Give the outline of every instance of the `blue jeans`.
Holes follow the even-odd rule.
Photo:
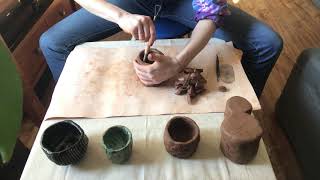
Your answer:
[[[260,96],[269,75],[282,50],[283,44],[281,37],[270,27],[243,11],[233,6],[229,6],[232,15],[225,18],[223,26],[214,33],[214,37],[228,41],[233,41],[235,47],[243,51],[242,64],[247,75],[258,97]],[[100,40],[121,31],[118,25],[96,16],[83,9],[81,9],[59,22],[42,35],[40,39],[40,46],[55,80],[57,81],[61,73],[68,55],[73,50],[75,46],[85,42]],[[192,0],[169,1],[164,3],[162,10],[159,15],[160,18],[165,18],[179,23],[185,27],[192,29],[196,26],[192,6]],[[157,5],[159,0],[130,0],[126,1],[120,0],[107,0],[111,3],[131,13],[153,16],[155,3]],[[169,27],[166,28],[172,32]]]

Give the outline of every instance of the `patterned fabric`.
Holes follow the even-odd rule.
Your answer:
[[[229,10],[228,9],[227,1],[225,0],[193,0],[192,4],[193,8],[195,11],[195,20],[198,21],[202,20],[203,19],[209,19],[213,20],[218,27],[221,26],[223,21],[223,17],[231,14]]]

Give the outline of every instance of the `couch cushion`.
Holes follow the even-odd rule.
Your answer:
[[[319,8],[320,8],[320,0],[312,0],[315,5]]]
[[[295,66],[293,69],[276,107],[276,116],[287,135],[296,153],[298,160],[301,164],[304,175],[306,179],[320,179],[320,174],[319,170],[320,162],[320,49],[307,49],[299,57]]]

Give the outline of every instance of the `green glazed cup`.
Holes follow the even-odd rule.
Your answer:
[[[112,162],[116,164],[120,164],[124,163],[128,161],[131,155],[132,151],[132,143],[133,145],[132,135],[130,131],[127,127],[118,125],[120,126],[113,126],[106,130],[103,136],[103,142],[104,148],[108,157]]]

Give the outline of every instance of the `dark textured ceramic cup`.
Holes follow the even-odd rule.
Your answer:
[[[113,163],[120,164],[124,163],[128,161],[131,155],[132,151],[132,143],[133,145],[132,135],[130,131],[127,127],[123,126],[113,126],[106,131],[103,136],[103,143],[106,153],[108,157],[112,162]]]
[[[195,122],[191,119],[187,117],[181,116],[178,116],[174,117],[167,123],[164,134],[164,144],[167,151],[169,153],[173,156],[180,158],[187,158],[191,156],[196,151],[198,144],[200,140],[200,132],[199,128]]]
[[[41,145],[42,149],[45,153],[49,159],[58,165],[65,165],[74,164],[80,161],[84,156],[86,152],[88,144],[88,138],[85,134],[83,130],[79,125],[74,122],[70,120],[66,120],[52,125],[45,130],[42,136],[41,141]]]

